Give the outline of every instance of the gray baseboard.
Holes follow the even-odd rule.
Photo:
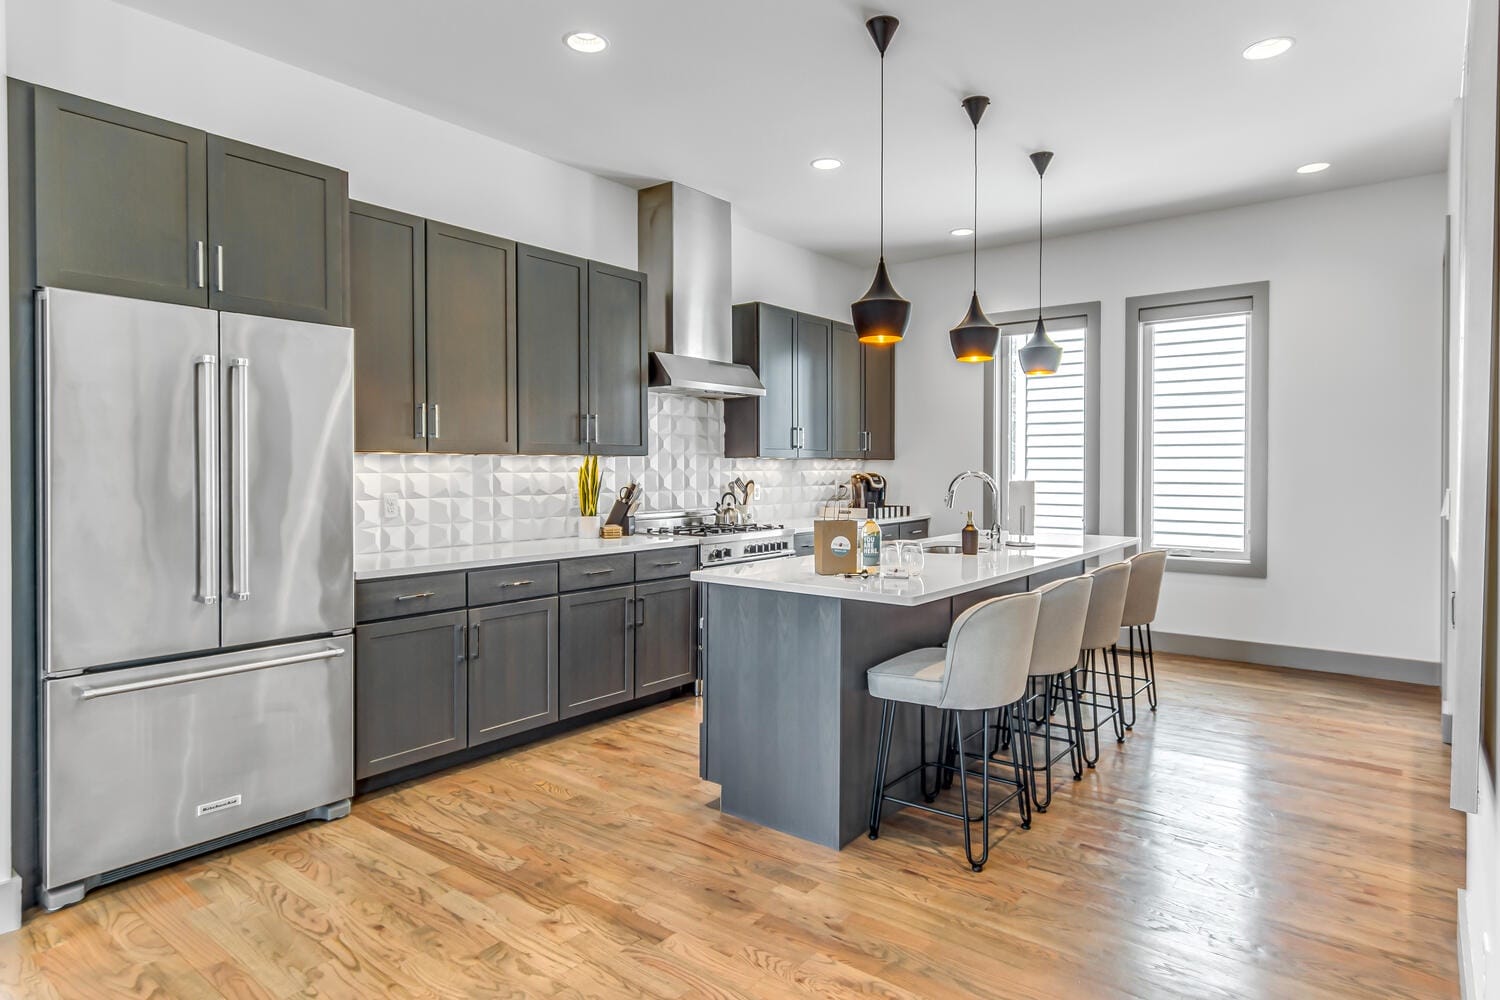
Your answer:
[[[1304,669],[1434,686],[1440,683],[1440,671],[1438,662],[1414,660],[1365,654],[1152,631],[1153,648],[1161,652],[1244,662],[1261,665]],[[1122,637],[1122,648],[1127,641]]]

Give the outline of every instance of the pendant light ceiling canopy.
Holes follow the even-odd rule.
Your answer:
[[[1042,187],[1045,173],[1053,158],[1053,153],[1049,151],[1039,151],[1031,154],[1030,159],[1039,177],[1038,214],[1038,318],[1033,334],[1026,344],[1018,350],[1018,361],[1025,375],[1050,375],[1056,373],[1060,365],[1063,351],[1047,334],[1042,313],[1043,306],[1042,289],[1043,212]]]
[[[950,343],[956,360],[965,363],[980,363],[993,361],[999,339],[999,329],[989,319],[981,307],[977,294],[977,212],[978,166],[977,137],[979,123],[990,102],[987,96],[971,96],[964,99],[962,105],[971,121],[974,131],[973,195],[972,258],[973,275],[971,301],[967,313],[958,325],[950,331]]]
[[[884,257],[884,153],[885,141],[884,56],[899,23],[898,19],[887,14],[869,18],[865,25],[881,57],[880,87],[880,256],[872,284],[863,296],[851,305],[852,322],[860,342],[872,344],[894,344],[902,339],[910,317],[911,303],[899,295],[891,283]]]

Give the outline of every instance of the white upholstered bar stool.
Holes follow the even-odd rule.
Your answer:
[[[1150,626],[1156,614],[1167,555],[1166,550],[1151,550],[1135,555],[1128,560],[1131,568],[1129,583],[1120,626],[1128,630],[1129,664],[1128,711],[1125,715],[1125,728],[1132,729],[1136,718],[1136,697],[1145,692],[1152,712],[1156,710],[1158,700]],[[1138,639],[1142,655],[1142,673],[1136,673],[1136,651]]]
[[[867,671],[868,693],[883,701],[871,800],[869,838],[878,839],[883,806],[888,801],[963,821],[965,854],[973,871],[980,871],[988,857],[990,815],[1014,798],[1018,803],[1023,827],[1029,827],[1030,818],[1025,785],[1019,763],[1019,753],[1013,755],[1014,791],[992,806],[990,800],[991,711],[1016,704],[1025,694],[1041,598],[1031,592],[990,599],[965,610],[951,625],[947,646],[914,650],[878,664]],[[941,714],[940,732],[946,732],[950,721],[958,733],[957,773],[961,792],[961,814],[889,795],[889,789],[931,766],[941,776],[945,763],[928,761],[925,740],[918,765],[898,777],[886,780],[896,708],[901,704],[917,705],[919,713],[935,707]],[[964,752],[963,712],[980,712],[981,753]],[[977,760],[981,791],[981,808],[978,816],[969,811],[968,760]],[[977,821],[981,826],[982,849],[974,850],[971,828]]]
[[[1052,800],[1052,766],[1066,754],[1071,759],[1075,780],[1081,780],[1083,769],[1081,717],[1076,669],[1080,661],[1081,643],[1093,584],[1087,575],[1058,580],[1034,591],[1041,601],[1029,668],[1032,690],[1027,707],[1015,718],[1024,732],[1039,730],[1044,752],[1040,762],[1035,761],[1031,739],[1023,740],[1032,804],[1037,811],[1044,813]],[[1055,730],[1059,728],[1052,718],[1059,704],[1064,713],[1062,749],[1054,754]],[[1037,772],[1044,773],[1046,796],[1038,795]]]
[[[1123,688],[1118,659],[1117,643],[1127,595],[1131,571],[1129,562],[1122,561],[1097,568],[1089,574],[1093,583],[1081,642],[1082,656],[1080,671],[1081,702],[1090,712],[1084,735],[1093,734],[1093,747],[1090,753],[1087,738],[1084,742],[1084,760],[1089,767],[1094,767],[1099,757],[1099,733],[1103,723],[1112,721],[1117,743],[1125,740],[1123,720]]]

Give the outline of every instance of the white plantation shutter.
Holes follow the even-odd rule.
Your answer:
[[[1086,316],[1046,321],[1048,334],[1064,351],[1057,374],[1049,376],[1025,376],[1016,360],[1016,352],[1033,333],[1035,318],[1003,327],[1003,376],[1007,381],[1008,421],[1004,431],[1009,456],[1008,479],[1036,481],[1035,525],[1040,532],[1083,532],[1087,526],[1087,490],[1088,424],[1087,399],[1088,329]]]
[[[1142,310],[1140,316],[1143,363],[1142,452],[1145,469],[1142,518],[1148,546],[1166,548],[1174,555],[1248,561],[1250,557],[1250,459],[1251,419],[1250,340],[1253,307],[1249,298]]]

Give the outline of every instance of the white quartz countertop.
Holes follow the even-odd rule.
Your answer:
[[[1100,556],[1119,555],[1138,545],[1138,538],[1127,536],[1038,534],[1036,548],[982,551],[976,556],[927,552],[921,576],[909,579],[871,577],[856,579],[816,574],[813,556],[771,560],[695,570],[691,578],[700,583],[734,586],[903,606],[915,606],[1003,583],[1071,563]],[[958,542],[958,535],[950,535],[927,543]]]
[[[688,546],[696,548],[699,541],[689,538],[638,534],[619,539],[581,538],[560,538],[453,547],[444,549],[364,555],[355,556],[355,577],[357,581],[391,578],[429,573],[477,569],[510,565]]]

